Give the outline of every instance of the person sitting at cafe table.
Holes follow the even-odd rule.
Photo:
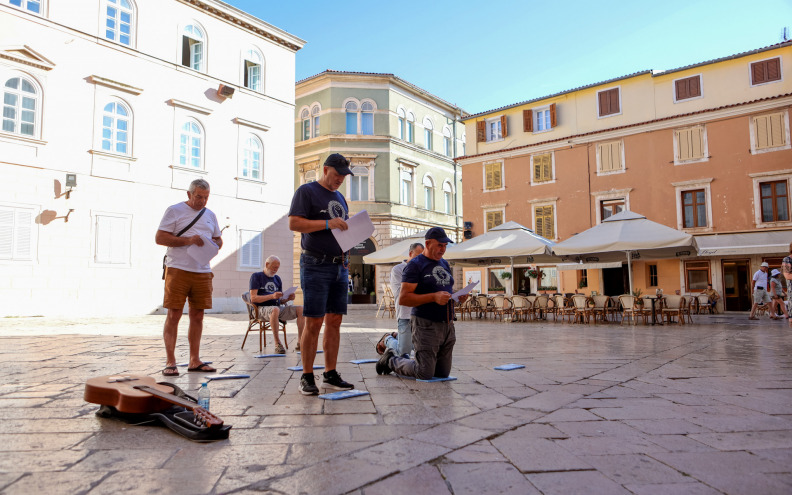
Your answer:
[[[719,293],[715,290],[713,288],[712,284],[708,284],[706,289],[701,292],[702,295],[707,295],[708,299],[707,305],[711,308],[712,312],[717,312],[716,309],[717,303],[720,298]]]

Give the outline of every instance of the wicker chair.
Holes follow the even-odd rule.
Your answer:
[[[683,307],[685,303],[684,297],[680,295],[666,295],[664,298],[664,306],[662,310],[662,314],[667,323],[671,324],[671,318],[676,315],[677,317],[677,324],[682,325],[685,323],[684,318],[684,312]]]
[[[636,297],[627,294],[619,296],[619,302],[621,307],[622,317],[621,325],[629,318],[634,326],[638,317],[642,317],[646,321],[642,310],[636,308],[635,303]]]
[[[254,304],[251,301],[249,292],[244,292],[241,296],[247,307],[249,319],[249,325],[242,343],[241,349],[243,349],[247,338],[250,331],[259,330],[260,348],[259,352],[262,352],[264,347],[266,346],[266,331],[270,329],[270,324],[269,320],[260,318],[258,307]],[[283,343],[288,350],[288,342],[286,338],[286,323],[281,321],[279,326],[283,333]],[[258,324],[258,329],[254,328]]]
[[[598,317],[602,319],[603,322],[609,322],[609,315],[612,314],[612,310],[610,297],[605,295],[597,295],[590,297],[594,304],[594,306],[591,310],[591,313],[594,317],[595,324]]]
[[[574,308],[574,322],[582,322],[590,323],[592,313],[589,304],[590,298],[582,294],[577,294],[572,297]]]
[[[555,306],[554,317],[556,320],[560,317],[562,321],[566,318],[568,318],[570,323],[574,320],[574,307],[570,306],[568,299],[562,295],[556,295],[554,299]]]
[[[516,295],[512,297],[512,307],[514,318],[519,321],[524,321],[528,319],[531,313],[532,308],[531,304],[526,297],[520,295]]]
[[[535,312],[535,318],[539,318],[546,319],[548,311],[549,303],[549,296],[544,294],[536,295],[536,299],[533,305]]]
[[[510,299],[502,295],[498,295],[492,298],[492,307],[493,317],[499,317],[502,322],[506,317],[510,317],[512,313],[512,303]]]
[[[460,314],[460,319],[464,321],[466,313],[468,315],[469,319],[473,319],[473,314],[476,308],[475,304],[476,298],[471,296],[466,299],[463,303],[455,305],[455,311]]]
[[[485,294],[480,294],[476,296],[478,307],[478,317],[481,318],[482,316],[486,318],[488,314],[492,312],[492,307],[489,299]]]

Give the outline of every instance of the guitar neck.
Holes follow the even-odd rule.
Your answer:
[[[145,385],[138,385],[133,387],[133,388],[144,391],[170,403],[181,406],[191,410],[194,410],[200,407],[196,403],[186,400],[172,394],[166,393],[152,387]]]

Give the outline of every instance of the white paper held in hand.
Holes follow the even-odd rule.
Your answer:
[[[454,301],[458,301],[460,297],[468,294],[480,283],[478,282],[472,282],[465,287],[456,292],[452,294],[452,298]]]
[[[297,288],[298,287],[294,286],[282,292],[282,299],[287,299],[288,297],[296,292]]]
[[[345,232],[338,229],[332,229],[332,232],[342,251],[347,252],[353,247],[367,239],[373,234],[375,229],[366,210],[362,211],[349,218],[346,222],[349,228]]]
[[[217,255],[219,248],[210,237],[204,235],[200,235],[204,242],[202,247],[196,244],[190,245],[187,250],[188,255],[195,259],[200,265],[208,265],[211,259]]]

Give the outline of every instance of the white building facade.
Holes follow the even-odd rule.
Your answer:
[[[0,316],[61,315],[136,315],[162,312],[161,264],[165,249],[153,240],[165,207],[186,199],[189,182],[201,177],[212,185],[209,205],[223,228],[224,247],[212,263],[214,278],[213,312],[242,311],[241,293],[247,290],[250,274],[261,269],[268,254],[281,256],[283,284],[291,284],[292,240],[286,217],[295,183],[291,164],[294,160],[294,96],[295,54],[304,41],[224,3],[213,0],[0,0],[0,91],[4,92],[0,141]]]

